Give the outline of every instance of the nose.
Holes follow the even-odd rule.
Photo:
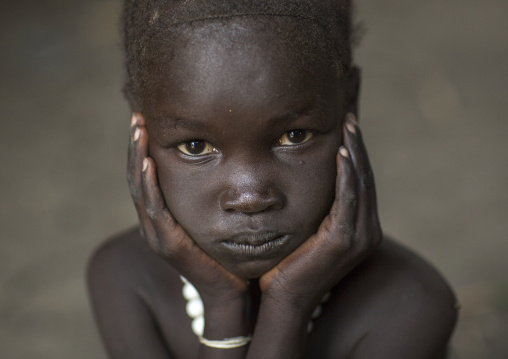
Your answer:
[[[221,211],[252,214],[274,209],[279,209],[283,207],[285,203],[285,196],[277,187],[261,174],[256,175],[252,173],[235,174],[230,178],[228,187],[221,194],[219,199]]]

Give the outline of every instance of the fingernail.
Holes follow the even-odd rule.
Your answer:
[[[143,172],[147,169],[148,165],[148,159],[146,158],[144,158],[143,163],[142,172]]]
[[[353,134],[356,134],[355,124],[354,126],[351,122],[347,122],[349,123],[346,123],[346,127],[349,132]]]
[[[134,113],[132,114],[131,123],[131,127],[136,125],[137,123],[138,118],[137,117],[136,113]]]
[[[139,126],[137,129],[136,127],[136,131],[135,129],[133,140],[134,142],[138,140],[140,136],[140,131]]]
[[[350,157],[349,154],[348,150],[343,146],[341,146],[339,150],[340,154],[344,157],[348,158]]]
[[[358,123],[355,115],[353,114],[355,113],[348,113],[347,116],[347,120],[353,124],[353,125],[357,125],[357,123]]]

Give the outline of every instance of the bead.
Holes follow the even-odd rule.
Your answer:
[[[187,300],[186,309],[187,315],[192,319],[192,329],[195,334],[200,337],[203,337],[205,323],[204,318],[204,306],[198,292],[193,285],[182,276],[181,279],[184,284],[182,291],[183,296]],[[312,315],[312,319],[316,319],[321,315],[322,311],[321,305],[318,305],[315,309]],[[307,333],[309,333],[313,330],[314,324],[312,320],[310,320],[307,326]],[[322,297],[321,303],[326,302],[330,297],[330,292],[328,292]]]
[[[312,315],[312,319],[315,319],[320,316],[322,312],[322,308],[321,305],[318,305],[315,309]]]
[[[195,288],[192,284],[188,283],[186,283],[183,287],[183,288],[182,292],[185,299],[189,301],[192,300],[200,298],[198,291]]]
[[[199,316],[192,321],[192,329],[195,335],[199,336],[199,337],[203,336],[204,330],[205,321],[203,316]]]
[[[189,317],[194,318],[195,318],[199,316],[203,316],[204,312],[204,307],[202,302],[201,299],[196,299],[188,302],[186,306],[186,311]]]

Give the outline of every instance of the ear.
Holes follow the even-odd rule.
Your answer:
[[[360,68],[356,66],[352,66],[349,72],[349,76],[347,77],[345,87],[346,85],[345,107],[346,113],[354,113],[357,119],[358,119],[359,92],[360,90],[360,78],[361,72]]]

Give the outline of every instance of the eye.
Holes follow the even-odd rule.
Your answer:
[[[203,140],[190,140],[192,141],[187,141],[179,145],[177,148],[179,151],[189,156],[202,156],[211,153],[218,152],[211,144]]]
[[[313,135],[310,131],[304,130],[292,130],[285,133],[279,138],[278,143],[281,146],[292,146],[304,143],[311,139]]]

